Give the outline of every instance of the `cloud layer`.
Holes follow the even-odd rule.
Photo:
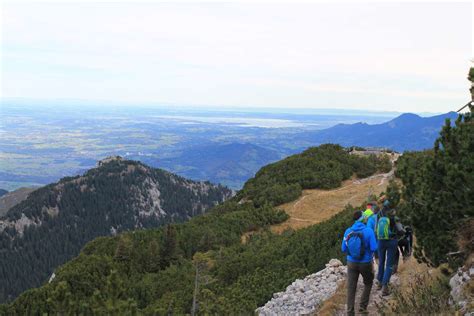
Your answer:
[[[409,111],[448,111],[465,102],[468,96],[466,76],[472,41],[471,3],[399,4],[331,4],[327,3],[305,4],[178,4],[152,3],[15,4],[11,2],[2,6],[2,97],[100,99],[136,103],[145,102],[196,105],[319,108],[333,107]]]

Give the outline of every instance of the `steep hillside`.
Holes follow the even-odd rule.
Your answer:
[[[205,215],[196,217],[185,223],[169,226],[165,229],[137,231],[94,240],[86,245],[80,255],[57,270],[54,280],[40,288],[27,291],[10,305],[2,307],[7,314],[20,315],[28,311],[38,313],[72,312],[77,313],[132,313],[137,310],[146,313],[191,313],[194,292],[199,305],[199,312],[205,314],[247,314],[268,300],[272,294],[286,287],[292,280],[322,268],[329,259],[342,257],[338,246],[340,234],[349,221],[353,208],[349,207],[326,222],[296,231],[275,235],[270,232],[270,227],[287,219],[287,214],[273,207],[280,199],[267,190],[295,186],[300,190],[314,188],[336,187],[354,174],[370,175],[377,171],[379,161],[371,157],[362,157],[351,155],[338,145],[324,145],[294,156],[264,168],[251,180],[237,196]],[[240,243],[242,234],[251,231],[260,231],[244,244]],[[198,292],[194,291],[196,281]],[[289,201],[288,195],[284,200]]]
[[[4,195],[0,196],[0,217],[6,214],[7,211],[15,205],[26,199],[28,195],[32,192],[38,188],[36,187],[29,187],[27,188],[20,188],[10,192],[7,191]]]
[[[9,191],[2,189],[0,189],[0,197],[1,197],[9,192]]]
[[[283,157],[275,151],[252,144],[244,143],[235,143],[225,144],[217,143],[215,144],[197,145],[185,150],[175,157],[159,160],[156,165],[191,179],[207,179],[215,183],[220,183],[225,185],[234,189],[240,189],[246,180],[254,176],[257,171],[263,166],[267,164],[278,160]]]
[[[324,130],[307,133],[301,136],[313,143],[318,144],[330,142],[339,144],[343,146],[381,147],[390,148],[397,151],[402,152],[406,150],[420,150],[432,148],[435,140],[438,136],[439,131],[447,118],[455,120],[457,115],[454,111],[448,113],[431,117],[421,117],[415,114],[405,113],[394,119],[385,123],[370,125],[365,123],[347,124],[340,124]]]
[[[140,163],[116,157],[99,162],[99,167],[90,170],[81,176],[65,178],[58,182],[41,188],[31,193],[27,199],[14,206],[0,221],[0,260],[2,264],[0,272],[0,297],[2,301],[13,298],[26,289],[40,285],[48,278],[56,267],[77,255],[85,243],[99,236],[113,235],[127,230],[154,227],[167,223],[183,221],[200,214],[230,197],[231,191],[224,187],[212,185],[208,183],[190,181],[162,170],[150,168]]]

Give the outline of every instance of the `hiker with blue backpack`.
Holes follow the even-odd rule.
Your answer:
[[[376,221],[375,232],[378,243],[378,252],[379,262],[377,278],[377,288],[382,290],[382,296],[390,295],[388,287],[392,273],[394,268],[398,250],[398,238],[401,234],[405,234],[403,226],[395,215],[395,210],[391,209],[389,201],[388,200],[384,202],[383,208],[378,212]]]
[[[377,244],[373,230],[369,229],[364,223],[363,211],[356,211],[353,216],[354,224],[345,231],[341,249],[347,256],[347,315],[355,315],[354,305],[359,275],[362,275],[364,286],[363,292],[359,306],[359,313],[367,313],[367,309],[369,302],[371,289],[373,284],[374,275],[372,262],[374,253],[377,249]]]

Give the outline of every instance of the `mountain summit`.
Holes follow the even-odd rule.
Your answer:
[[[98,167],[90,170],[81,176],[63,178],[58,182],[41,188],[31,193],[28,198],[10,209],[5,216],[0,218],[0,258],[3,268],[0,272],[0,300],[8,300],[28,288],[37,286],[44,282],[56,267],[77,255],[85,243],[99,236],[113,235],[119,232],[134,229],[157,227],[166,223],[183,221],[200,214],[231,196],[232,191],[225,187],[213,185],[207,182],[194,182],[162,170],[151,168],[139,162],[126,160],[119,157],[111,157],[98,162]]]
[[[415,114],[407,113],[401,115],[385,123],[369,125],[365,123],[345,124],[339,124],[333,127],[323,130],[308,133],[304,136],[306,140],[314,144],[320,144],[328,142],[335,143],[345,146],[380,147],[389,148],[401,152],[408,150],[421,150],[431,148],[436,138],[438,137],[439,129],[443,126],[446,119],[456,120],[457,116],[456,112],[450,112],[445,114],[429,117],[421,117]]]

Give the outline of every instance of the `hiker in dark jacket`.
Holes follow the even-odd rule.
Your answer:
[[[394,262],[394,269],[393,273],[397,273],[400,257],[400,252],[404,261],[410,257],[412,252],[413,242],[413,235],[411,227],[402,225],[402,228],[397,229],[399,233],[398,242],[398,249],[396,252],[396,254]]]
[[[378,250],[379,264],[377,278],[377,288],[382,290],[382,296],[390,295],[388,286],[395,266],[395,262],[398,250],[398,240],[400,227],[403,227],[395,215],[395,210],[388,208],[388,202],[387,206],[378,213],[376,228],[376,237],[378,241]]]
[[[355,315],[354,304],[355,306],[355,298],[357,287],[357,283],[360,273],[363,278],[364,288],[360,303],[359,312],[366,313],[369,302],[371,289],[373,283],[374,275],[372,262],[374,253],[377,249],[377,244],[374,232],[363,223],[364,218],[362,211],[355,211],[353,218],[355,223],[345,231],[341,249],[345,253],[347,253],[347,315]]]

